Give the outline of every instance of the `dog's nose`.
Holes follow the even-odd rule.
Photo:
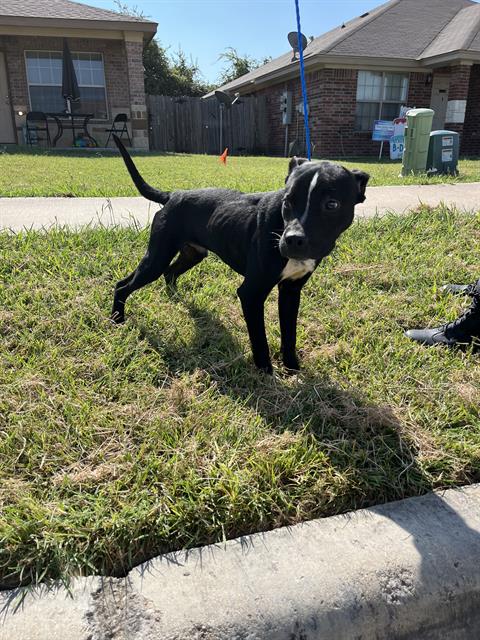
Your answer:
[[[286,233],[284,237],[286,245],[290,248],[293,249],[303,248],[306,243],[306,239],[305,235],[297,231],[291,231]]]

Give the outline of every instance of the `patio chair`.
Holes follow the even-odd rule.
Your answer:
[[[48,146],[52,146],[47,116],[44,112],[36,111],[29,111],[26,116],[26,141],[28,145],[38,144],[40,141],[45,140]],[[44,132],[46,133],[45,138],[38,134]]]
[[[112,128],[106,129],[104,131],[109,133],[106,144],[106,147],[108,147],[109,141],[112,134],[116,134],[121,139],[125,133],[131,147],[132,143],[129,134],[127,126],[128,118],[127,114],[123,113],[119,113],[114,117]]]

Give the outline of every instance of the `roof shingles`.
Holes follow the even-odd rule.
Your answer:
[[[331,49],[330,53],[345,55],[370,56],[392,58],[417,59],[422,53],[455,16],[466,6],[472,3],[468,0],[402,0],[393,5],[379,16],[369,22],[361,29],[357,31],[350,37]]]
[[[480,5],[476,4],[465,8],[458,13],[448,24],[445,28],[422,54],[423,58],[431,57],[454,51],[469,49],[476,37],[478,37],[480,26]]]
[[[474,52],[480,51],[480,4],[471,0],[391,0],[367,13],[310,41],[304,52],[306,63],[314,59],[321,61],[324,56],[364,57],[418,61],[438,55],[464,49]],[[291,62],[293,53],[289,52],[228,84],[223,88],[233,90],[240,86],[259,81],[275,72],[288,73],[298,62]]]
[[[0,0],[0,17],[4,16],[38,18],[44,18],[109,21],[122,22],[150,22],[147,20],[121,14],[111,11],[90,6],[67,0]]]

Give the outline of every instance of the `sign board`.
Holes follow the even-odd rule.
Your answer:
[[[403,156],[405,143],[405,137],[402,133],[402,135],[393,136],[390,140],[390,160],[401,160]]]
[[[442,147],[453,147],[453,136],[442,136]]]
[[[372,141],[378,141],[382,142],[390,140],[394,134],[394,123],[391,121],[379,120],[374,121],[374,127],[372,137]]]
[[[394,133],[390,141],[390,159],[395,160],[402,160],[405,146],[405,136],[406,118],[399,118],[394,121]]]

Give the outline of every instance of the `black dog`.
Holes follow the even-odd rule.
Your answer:
[[[360,171],[352,171],[328,162],[310,162],[302,158],[292,158],[285,188],[274,192],[251,194],[214,188],[167,193],[158,190],[145,183],[121,141],[114,136],[127,168],[138,190],[145,198],[166,205],[154,215],[147,252],[135,271],[116,285],[112,315],[114,322],[123,322],[125,302],[131,293],[164,275],[167,283],[174,286],[178,277],[203,260],[210,249],[245,279],[238,290],[248,330],[256,366],[270,374],[272,370],[264,322],[264,302],[275,285],[279,287],[279,314],[283,363],[288,369],[297,370],[299,365],[296,353],[296,328],[301,290],[321,260],[333,250],[337,239],[353,222],[355,204],[365,201],[365,191],[369,175]]]

